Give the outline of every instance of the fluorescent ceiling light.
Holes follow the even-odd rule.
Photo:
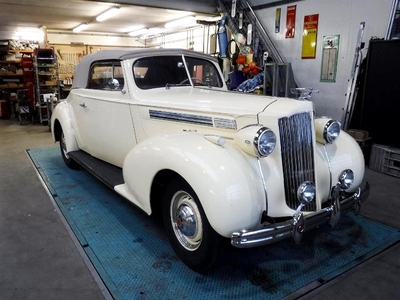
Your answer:
[[[219,21],[221,20],[221,16],[218,16],[214,17],[210,17],[202,20],[209,22]]]
[[[82,31],[88,28],[88,23],[83,23],[73,29],[73,32],[77,33]]]
[[[149,33],[154,34],[160,33],[163,29],[159,27],[154,27],[149,29]]]
[[[114,16],[115,15],[119,12],[119,7],[113,7],[108,10],[104,12],[95,18],[99,22],[101,22],[109,18]]]
[[[140,36],[140,38],[144,39],[148,38],[152,36],[155,36],[162,33],[163,29],[159,27],[152,27],[154,28],[149,28],[148,32],[147,32],[144,34]]]
[[[131,36],[139,36],[148,32],[149,30],[149,28],[140,28],[142,29],[135,30],[131,32],[127,33]]]
[[[183,18],[168,22],[163,26],[166,28],[171,28],[180,26],[191,25],[196,23],[196,19],[195,16],[188,16]]]

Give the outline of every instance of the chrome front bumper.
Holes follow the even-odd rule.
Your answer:
[[[341,213],[343,213],[352,209],[358,215],[361,205],[369,195],[370,186],[367,182],[363,189],[359,188],[356,193],[348,195],[348,194],[344,197],[339,185],[336,185],[332,190],[332,198],[330,206],[313,213],[304,216],[300,210],[288,221],[267,225],[260,229],[252,231],[243,230],[239,232],[234,232],[231,237],[231,244],[236,247],[241,248],[250,248],[274,243],[287,238],[293,237],[296,242],[299,243],[304,232],[312,229],[322,224],[327,223],[332,227],[338,222]]]

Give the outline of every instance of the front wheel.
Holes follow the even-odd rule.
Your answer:
[[[170,242],[177,256],[189,267],[195,271],[200,272],[206,271],[212,267],[217,263],[220,251],[220,237],[213,229],[209,223],[202,207],[194,191],[183,179],[179,180],[173,180],[167,187],[163,202],[163,215],[164,225]]]
[[[79,167],[79,166],[76,161],[71,158],[68,154],[66,142],[64,134],[62,129],[60,130],[59,141],[60,145],[61,155],[64,161],[64,162],[69,168],[74,169],[78,169]]]

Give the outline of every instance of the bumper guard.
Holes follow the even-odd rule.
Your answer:
[[[352,209],[356,215],[359,213],[361,205],[368,197],[370,189],[368,181],[363,189],[359,188],[354,194],[344,196],[338,184],[332,190],[332,194],[331,205],[316,212],[305,216],[299,208],[291,220],[278,223],[270,224],[260,229],[252,231],[243,230],[238,232],[234,232],[231,237],[231,244],[236,247],[241,248],[250,248],[274,243],[287,238],[293,237],[296,243],[300,243],[303,233],[316,227],[322,224],[328,223],[331,227],[335,226],[339,219],[341,214]]]

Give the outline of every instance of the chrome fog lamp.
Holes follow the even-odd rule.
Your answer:
[[[260,156],[267,156],[272,153],[275,148],[276,142],[276,137],[273,131],[270,129],[266,127],[261,127],[257,132],[254,138],[253,144],[254,144],[259,155]]]
[[[260,124],[254,124],[243,127],[239,130],[234,137],[235,143],[240,149],[253,156],[260,157],[265,157],[272,153],[275,148],[276,144],[276,136],[272,130]]]
[[[338,181],[339,183],[341,188],[345,190],[349,188],[353,184],[354,180],[354,174],[352,170],[351,169],[347,169],[343,171],[339,174]]]
[[[300,202],[305,205],[312,201],[314,199],[315,195],[315,187],[314,183],[309,181],[304,181],[298,188],[297,193],[297,197]]]
[[[326,144],[330,144],[332,143],[339,137],[340,133],[340,124],[338,121],[322,117],[315,120],[316,138],[319,143]]]

